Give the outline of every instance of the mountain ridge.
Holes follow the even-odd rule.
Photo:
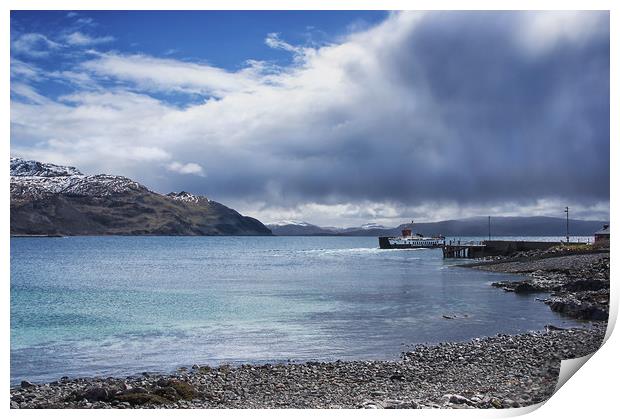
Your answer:
[[[192,194],[185,191],[163,195],[152,191],[143,185],[126,177],[106,174],[85,175],[74,167],[51,164],[11,157],[10,161],[11,235],[272,235],[271,231],[256,219],[241,215],[236,211],[206,197]]]
[[[296,235],[323,236],[367,236],[371,237],[384,236],[400,236],[402,228],[410,228],[415,232],[430,236],[436,235],[453,236],[488,236],[488,218],[481,216],[469,218],[420,223],[405,223],[396,227],[370,228],[366,225],[358,227],[335,228],[331,227],[325,228],[308,223],[304,227],[297,225],[267,224],[274,234],[288,236]],[[558,217],[538,216],[523,217],[507,216],[503,217],[491,217],[491,236],[566,236],[566,219]],[[606,224],[610,221],[583,220],[569,219],[569,235],[580,236],[589,236]]]

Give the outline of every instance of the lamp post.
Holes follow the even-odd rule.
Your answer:
[[[567,243],[569,243],[569,207],[567,206],[564,211],[566,214],[566,235]]]
[[[488,238],[490,242],[491,239],[491,216],[488,216]]]

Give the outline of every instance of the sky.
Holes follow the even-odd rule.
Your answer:
[[[160,193],[183,190],[203,195],[267,223],[288,220],[301,220],[324,226],[351,226],[372,223],[394,226],[410,220],[428,221],[490,215],[542,215],[562,217],[566,205],[574,218],[609,220],[610,169],[609,100],[609,12],[535,12],[219,11],[11,11],[11,156],[75,166],[87,174],[107,173],[127,176]]]

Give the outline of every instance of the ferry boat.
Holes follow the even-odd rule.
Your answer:
[[[445,237],[441,236],[431,237],[425,237],[420,234],[413,234],[411,229],[406,228],[401,231],[402,235],[401,237],[379,237],[379,245],[381,249],[398,249],[421,248],[434,248],[443,247],[445,243]]]

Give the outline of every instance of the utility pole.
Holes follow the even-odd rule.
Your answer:
[[[490,242],[491,239],[491,216],[488,216],[488,238]]]
[[[569,207],[567,206],[564,211],[566,214],[566,235],[567,243],[569,243]]]

